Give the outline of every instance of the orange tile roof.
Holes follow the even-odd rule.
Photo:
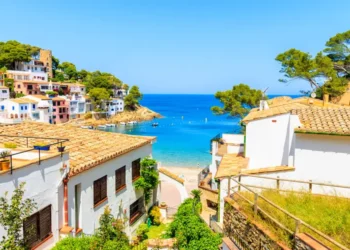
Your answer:
[[[10,99],[10,101],[21,104],[36,103],[37,103],[39,102],[28,98],[16,98],[14,99]]]
[[[334,108],[323,108],[311,107],[313,108],[301,109],[292,110],[292,114],[297,115],[302,124],[302,126],[294,130],[297,132],[329,134],[350,135],[350,107]]]
[[[64,143],[64,144],[69,152],[70,164],[70,171],[69,176],[74,176],[80,173],[131,151],[148,144],[155,140],[155,137],[134,136],[116,133],[105,132],[96,130],[83,129],[67,125],[53,125],[35,122],[24,122],[19,124],[0,127],[0,134],[30,136],[69,139],[69,141]],[[7,139],[0,137],[0,142]]]
[[[340,108],[344,106],[332,103],[328,103],[324,106],[323,100],[315,99],[307,97],[301,97],[293,99],[289,99],[284,97],[281,101],[275,98],[268,101],[269,103],[269,109],[263,110],[259,110],[259,108],[255,108],[251,110],[247,116],[242,120],[242,123],[246,124],[251,121],[261,119],[278,115],[285,114],[291,112],[291,110],[296,109],[313,107],[328,108],[332,107],[333,108]]]
[[[42,100],[50,100],[50,98],[44,95],[28,95]]]
[[[61,97],[55,97],[51,99],[54,101],[66,101],[66,99]]]
[[[10,89],[8,87],[4,86],[0,86],[0,89]]]
[[[244,157],[240,154],[225,154],[222,158],[222,159],[218,168],[215,178],[227,177],[231,176],[236,175],[243,169],[245,169],[248,167],[249,159]]]

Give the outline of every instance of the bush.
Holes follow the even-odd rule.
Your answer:
[[[92,114],[93,113],[89,112],[84,115],[84,119],[91,119],[92,118]]]
[[[148,225],[144,223],[143,223],[141,224],[140,224],[137,230],[137,232],[136,232],[138,237],[140,241],[144,240],[148,238],[147,234],[149,231]]]
[[[161,221],[160,220],[161,215],[160,210],[158,206],[153,206],[153,208],[151,210],[149,215],[153,225],[160,225]]]
[[[12,142],[5,142],[4,145],[5,149],[6,148],[14,149],[17,148],[17,144]]]
[[[57,95],[59,94],[55,91],[53,91],[50,90],[45,92],[47,95]]]
[[[67,237],[58,242],[53,249],[54,250],[72,250],[70,249],[81,250],[90,249],[93,247],[94,243],[94,238],[90,236],[83,236],[81,237]]]

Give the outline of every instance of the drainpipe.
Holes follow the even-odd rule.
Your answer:
[[[64,226],[68,226],[68,177],[67,177],[63,180],[64,188]]]

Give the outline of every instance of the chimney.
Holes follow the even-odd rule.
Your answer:
[[[259,108],[260,112],[261,110],[265,110],[269,109],[269,108],[268,104],[266,100],[260,100],[260,104]]]
[[[329,94],[323,94],[323,105],[324,107],[328,106],[329,98]]]

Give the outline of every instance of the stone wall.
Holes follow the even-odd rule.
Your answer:
[[[229,237],[232,239],[238,237],[246,241],[251,249],[265,249],[275,250],[290,249],[282,245],[274,240],[265,232],[254,223],[249,220],[239,209],[238,205],[233,204],[226,199],[225,201],[224,224],[224,235]]]
[[[233,200],[229,198],[225,198],[225,208],[223,226],[224,231],[224,235],[232,239],[242,238],[252,249],[287,250],[291,249],[282,243],[277,241],[277,237],[254,221],[250,220],[240,209],[238,205]],[[311,236],[305,233],[300,233],[296,235],[294,243],[292,250],[326,250],[331,249],[326,247],[321,243],[317,240]]]

